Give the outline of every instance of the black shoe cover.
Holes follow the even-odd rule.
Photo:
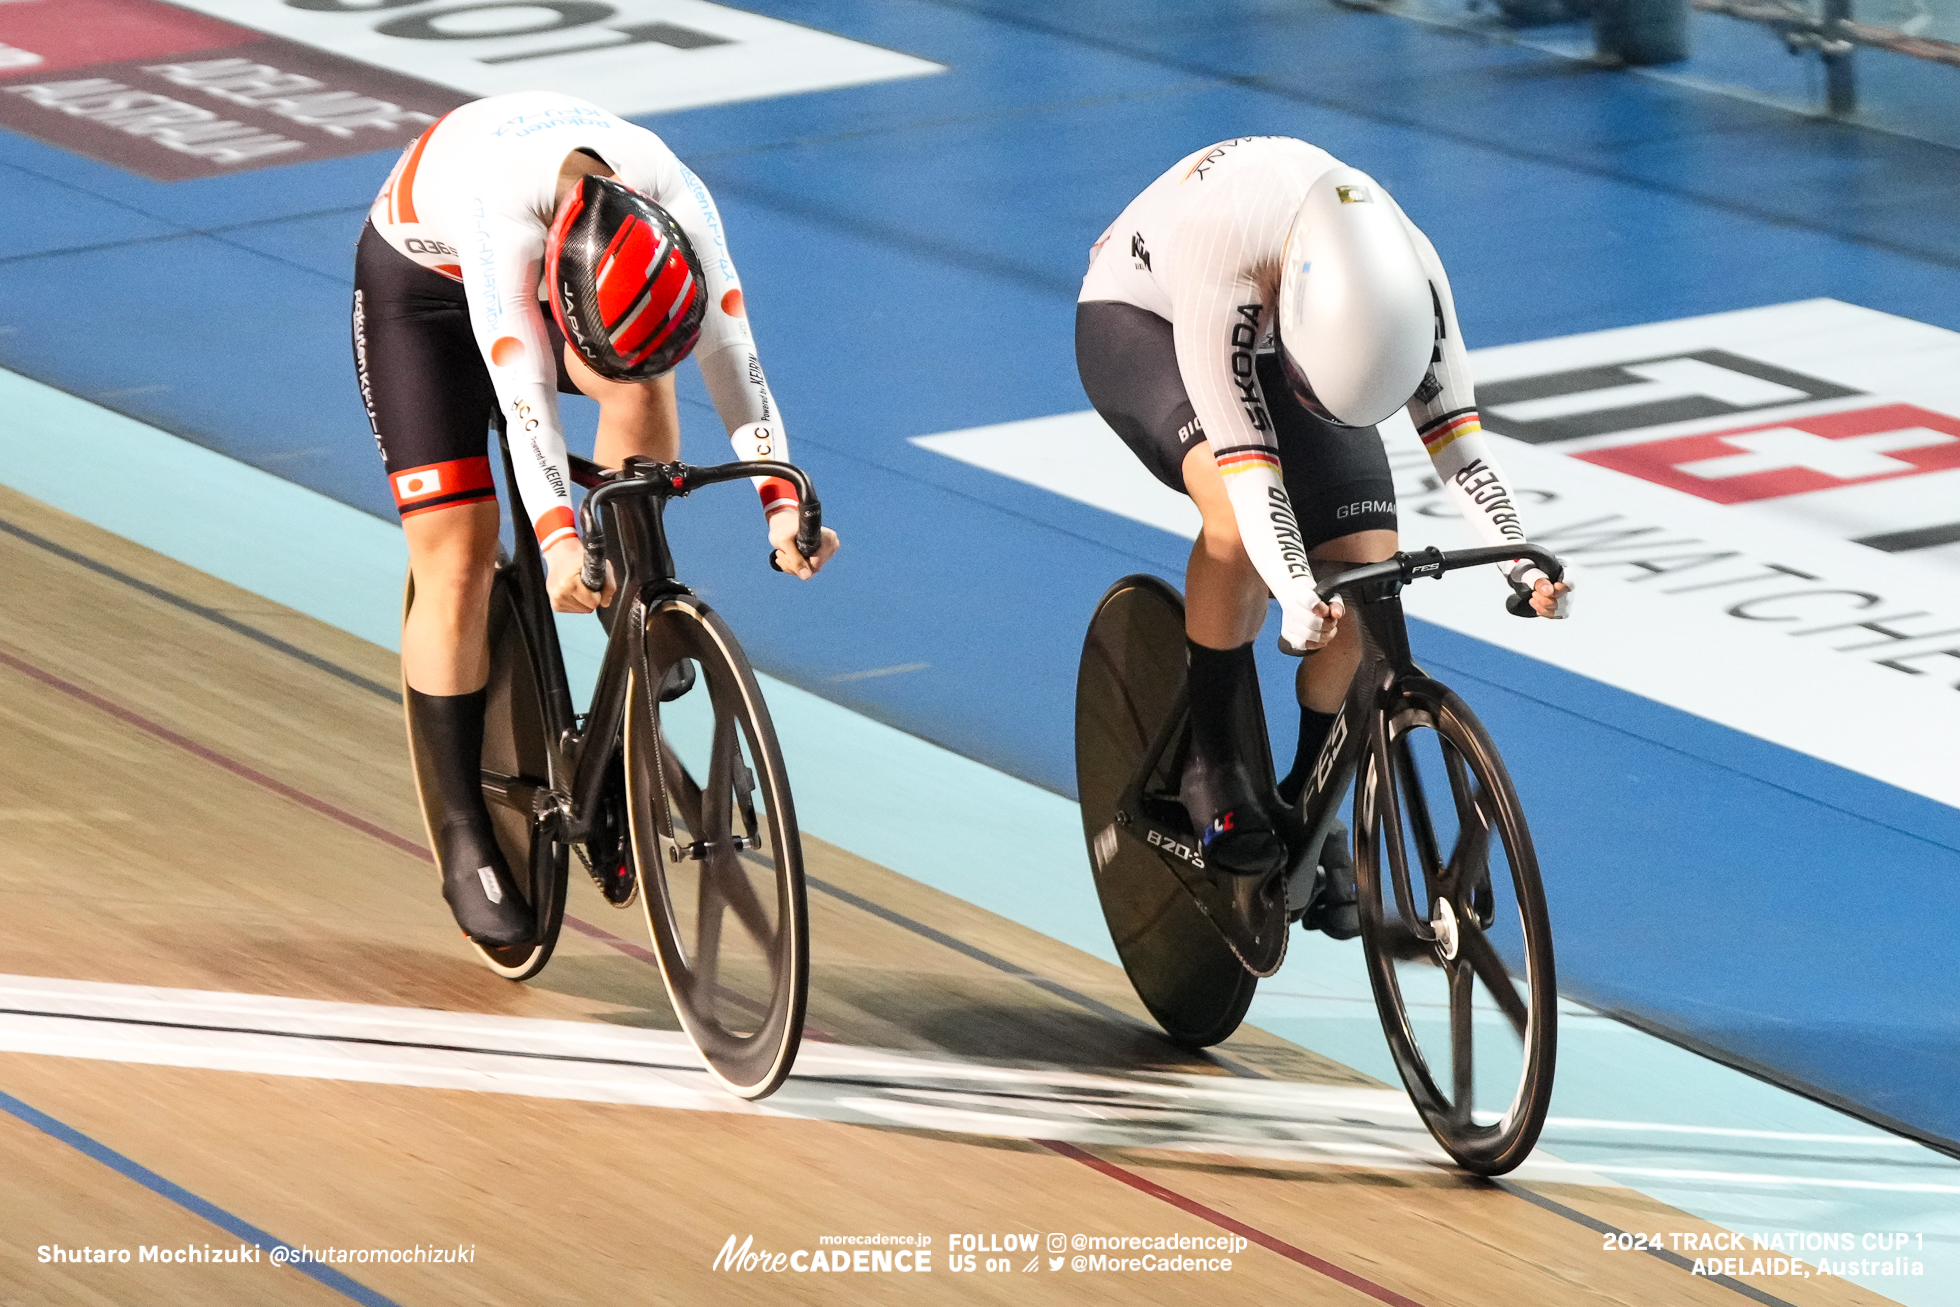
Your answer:
[[[1306,929],[1317,930],[1336,940],[1354,939],[1360,932],[1356,872],[1349,850],[1348,829],[1337,820],[1323,843],[1318,860],[1322,874],[1320,891],[1308,908],[1304,920]]]
[[[1278,870],[1284,862],[1285,850],[1243,764],[1235,762],[1226,766],[1208,768],[1194,761],[1185,776],[1181,796],[1201,843],[1206,866],[1236,875],[1263,876]]]
[[[437,833],[444,896],[463,932],[480,945],[506,947],[532,942],[535,931],[534,915],[512,882],[501,852],[486,825],[465,815],[450,818]]]

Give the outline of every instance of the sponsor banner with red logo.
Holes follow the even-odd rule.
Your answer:
[[[152,0],[10,0],[0,6],[0,125],[157,181],[180,181],[404,146],[443,113],[468,99],[455,91]]]
[[[1960,382],[1960,334],[1826,299],[1478,351],[1473,356],[1487,428],[1513,487],[1527,532],[1579,567],[1575,612],[1570,621],[1516,620],[1503,610],[1507,590],[1495,570],[1410,586],[1403,599],[1414,615],[1959,807],[1960,779],[1949,741],[1960,737]],[[1091,411],[917,439],[923,447],[1178,534],[1194,535],[1199,521],[1188,501],[1154,481]],[[1382,427],[1397,481],[1403,548],[1474,545],[1411,427],[1401,416]]]
[[[1482,351],[1476,359],[1486,427],[1521,441],[1728,509],[1720,519],[1743,531],[1776,523],[1944,570],[1960,570],[1960,339],[1941,329],[1833,301],[1821,300]]]
[[[1910,404],[1883,404],[1790,419],[1786,422],[1646,441],[1576,454],[1580,458],[1720,503],[1744,503],[1775,499],[1960,467],[1960,420]]]

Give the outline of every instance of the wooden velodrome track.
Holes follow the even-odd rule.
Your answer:
[[[0,1059],[0,1303],[140,1303],[1141,1302],[1557,1305],[1885,1302],[1839,1280],[1718,1281],[1692,1276],[1678,1260],[1602,1252],[1602,1229],[1712,1231],[1714,1227],[1622,1188],[1578,1182],[1475,1183],[1436,1164],[1409,1116],[1402,1146],[1315,1152],[1274,1124],[1275,1104],[1393,1100],[1365,1077],[1251,1028],[1205,1060],[1154,1036],[1116,968],[807,836],[815,955],[810,1027],[798,1074],[763,1114],[716,1095],[682,1055],[637,912],[613,914],[577,873],[564,943],[537,981],[513,986],[475,964],[442,906],[413,805],[391,654],[2,489],[0,493],[0,997],[10,1035]],[[468,1264],[349,1264],[332,1284],[271,1264],[44,1263],[39,1248],[238,1247],[240,1223],[296,1247],[474,1247]],[[818,1249],[822,1235],[931,1235],[930,1272],[767,1273],[712,1269],[730,1234],[766,1249]],[[1227,1272],[1051,1270],[1047,1235],[1078,1232],[1243,1238]],[[500,1044],[559,1039],[546,1070],[661,1062],[636,1087],[515,1091]],[[280,1062],[262,1049],[307,1042],[336,1055],[430,1059],[423,1072]],[[1115,1123],[1114,1142],[1042,1143],[1068,1113]],[[444,1034],[375,1039],[369,1013],[412,1008],[402,1029],[447,1021]],[[243,995],[279,996],[250,1019],[211,1012]],[[1123,1125],[1177,1119],[1187,1142],[1161,1130],[1123,1142]],[[959,1233],[979,1235],[976,1271],[954,1270]],[[1009,1235],[1042,1249],[987,1262]]]

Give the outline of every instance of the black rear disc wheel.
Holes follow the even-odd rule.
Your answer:
[[[750,1100],[772,1093],[790,1073],[800,1042],[808,994],[809,928],[800,842],[784,766],[765,702],[747,659],[720,617],[691,594],[662,597],[644,617],[643,655],[632,673],[625,732],[629,826],[649,926],[670,1001],[712,1075],[733,1093]],[[659,687],[679,684],[670,674],[691,663],[694,684],[669,702],[660,702]]]
[[[1474,1173],[1498,1176],[1519,1166],[1535,1145],[1551,1101],[1557,1042],[1556,974],[1548,909],[1523,809],[1491,738],[1460,698],[1434,681],[1418,678],[1395,687],[1383,713],[1385,729],[1361,764],[1356,800],[1355,854],[1364,955],[1392,1057],[1425,1125],[1457,1164]]]
[[[1149,847],[1116,820],[1121,797],[1167,721],[1185,700],[1186,663],[1183,602],[1176,590],[1158,578],[1140,574],[1120,580],[1103,597],[1090,624],[1078,675],[1075,732],[1078,793],[1095,884],[1111,937],[1137,996],[1175,1042],[1194,1049],[1217,1044],[1233,1034],[1243,1019],[1258,984],[1158,851]]]
[[[549,960],[562,927],[568,860],[568,847],[543,835],[529,805],[512,793],[503,778],[518,781],[521,794],[548,788],[550,763],[541,678],[516,616],[520,580],[510,565],[500,568],[492,585],[488,626],[490,670],[487,684],[483,758],[485,797],[495,835],[515,885],[531,908],[539,926],[529,943],[496,947],[469,940],[469,945],[493,972],[515,982],[538,975]],[[426,759],[404,683],[403,699],[418,795],[433,851],[433,830],[443,816],[434,786],[426,780]],[[413,601],[412,577],[405,592],[404,613]]]

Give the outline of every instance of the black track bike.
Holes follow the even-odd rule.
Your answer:
[[[641,898],[671,1005],[714,1077],[742,1098],[759,1098],[777,1089],[790,1070],[802,1035],[809,971],[808,921],[799,835],[781,752],[754,672],[727,624],[677,578],[662,519],[667,502],[706,486],[764,475],[791,480],[802,498],[797,548],[812,557],[820,537],[821,509],[806,474],[788,463],[760,461],[701,467],[633,458],[615,473],[573,455],[572,475],[589,490],[581,509],[587,586],[597,591],[609,559],[619,586],[603,617],[610,636],[589,710],[575,711],[547,592],[542,557],[521,528],[515,558],[501,558],[491,592],[483,786],[499,845],[538,922],[533,940],[509,947],[470,944],[495,973],[516,981],[537,975],[551,956],[563,921],[569,857],[578,855],[616,908]],[[442,818],[436,791],[424,778],[424,745],[411,711],[407,727],[425,821],[433,828]],[[497,427],[512,521],[527,524],[502,424]]]
[[[1326,888],[1317,855],[1357,774],[1352,822],[1365,966],[1394,1061],[1424,1123],[1453,1159],[1470,1171],[1493,1176],[1515,1168],[1534,1147],[1550,1102],[1556,1053],[1556,984],[1550,920],[1524,811],[1490,735],[1456,694],[1417,667],[1411,655],[1399,592],[1414,579],[1526,557],[1556,581],[1563,575],[1558,559],[1535,545],[1444,552],[1432,549],[1353,569],[1317,587],[1323,601],[1340,594],[1360,629],[1364,656],[1298,804],[1282,805],[1275,788],[1272,754],[1255,692],[1236,727],[1287,848],[1286,864],[1266,878],[1209,869],[1177,792],[1190,746],[1183,604],[1177,590],[1153,576],[1130,576],[1108,590],[1091,621],[1079,669],[1076,726],[1077,773],[1084,828],[1102,907],[1119,955],[1141,1000],[1173,1040],[1194,1048],[1219,1043],[1241,1024],[1259,980],[1280,968],[1291,927]]]

